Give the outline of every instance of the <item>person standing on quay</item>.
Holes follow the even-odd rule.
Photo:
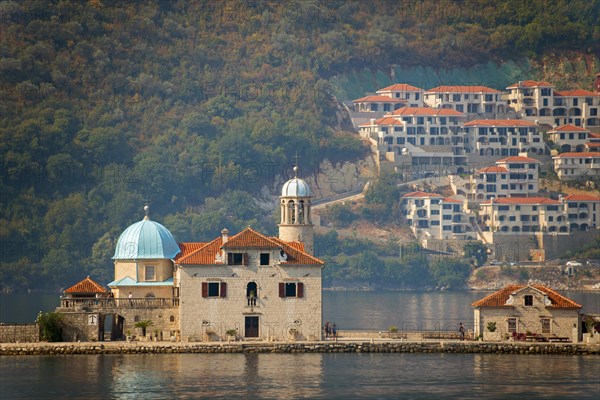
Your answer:
[[[464,339],[465,334],[465,330],[462,322],[461,321],[459,328],[460,340],[463,341]]]

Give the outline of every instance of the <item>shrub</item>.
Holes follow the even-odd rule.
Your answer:
[[[496,322],[488,322],[487,325],[487,330],[490,332],[495,332],[496,330]]]
[[[40,331],[40,336],[42,340],[46,340],[50,342],[56,342],[61,341],[62,337],[62,329],[61,325],[62,317],[59,313],[51,312],[43,313],[40,311],[37,317],[36,323],[38,323]]]

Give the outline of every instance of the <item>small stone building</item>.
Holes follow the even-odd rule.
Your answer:
[[[515,337],[542,336],[548,339],[561,339],[575,342],[579,340],[580,324],[580,310],[582,306],[551,289],[541,285],[510,285],[472,304],[474,308],[474,328],[476,337],[482,335],[484,340],[504,340]]]

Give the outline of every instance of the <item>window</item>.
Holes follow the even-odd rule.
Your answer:
[[[524,305],[527,306],[533,306],[533,295],[525,295],[524,298]]]
[[[548,318],[542,318],[541,321],[541,327],[542,333],[551,333],[551,328],[550,319]]]
[[[222,297],[220,298],[226,297],[226,289],[227,285],[226,282],[202,282],[202,298],[213,297]]]
[[[446,231],[448,231],[452,229],[452,227],[448,225],[449,226],[443,226],[443,230]]]
[[[431,210],[431,215],[439,215],[440,211],[439,213],[439,210]]]
[[[279,297],[283,298],[292,297],[303,298],[304,287],[303,283],[299,282],[280,282],[279,285]]]
[[[270,264],[270,254],[268,253],[261,253],[260,256],[260,264],[261,266],[265,266]]]
[[[507,323],[508,321],[508,331],[509,333],[516,332],[517,330],[517,319],[515,318],[508,318]]]
[[[145,268],[145,281],[153,281],[156,279],[155,270],[155,266],[146,265]]]
[[[432,221],[431,222],[431,226],[438,226],[440,225],[439,221],[434,221],[436,220]]]
[[[247,254],[245,253],[227,253],[228,258],[227,259],[228,265],[248,265]]]

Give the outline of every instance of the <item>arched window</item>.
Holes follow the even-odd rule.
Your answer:
[[[256,302],[258,295],[256,282],[250,281],[252,282],[248,282],[246,290],[247,301],[247,305],[250,306],[256,306]]]

